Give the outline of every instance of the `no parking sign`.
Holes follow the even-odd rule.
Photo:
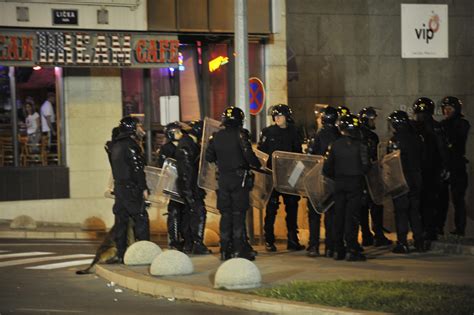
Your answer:
[[[249,79],[249,100],[250,114],[253,115],[258,115],[263,108],[265,101],[265,91],[263,83],[261,80],[255,77],[253,77]]]

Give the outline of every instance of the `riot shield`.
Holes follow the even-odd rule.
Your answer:
[[[182,203],[184,203],[183,199],[179,195],[177,187],[177,182],[178,174],[177,169],[176,160],[170,158],[166,158],[164,162],[159,179],[157,182],[154,195],[159,199],[163,201],[163,198],[170,198],[175,201]]]
[[[393,152],[385,155],[381,162],[382,176],[382,180],[384,187],[385,194],[389,195],[393,198],[400,196],[408,192],[409,190],[403,171],[402,167],[401,158],[401,154],[399,150]]]
[[[216,164],[207,162],[205,158],[205,153],[208,147],[209,139],[213,134],[221,129],[221,123],[213,119],[206,117],[204,120],[204,127],[201,146],[200,159],[198,181],[198,186],[204,189],[208,190],[213,191],[217,190],[218,186],[216,178]]]
[[[316,165],[308,172],[304,178],[304,182],[305,192],[314,209],[317,213],[321,214],[327,211],[334,203],[332,196],[334,189],[334,181],[323,175],[322,172],[324,162],[324,158],[321,156],[316,156],[319,158]]]
[[[257,147],[253,147],[254,152],[256,156],[259,160],[261,164],[266,170],[271,171],[271,170],[267,168],[268,158],[269,160],[269,155],[264,152],[257,149],[255,148]]]
[[[155,167],[147,166],[146,166],[144,170],[145,171],[147,186],[148,187],[150,191],[148,199],[150,202],[157,203],[166,203],[168,200],[168,198],[164,196],[159,188],[160,177],[163,169]]]
[[[314,166],[323,160],[323,156],[300,154],[302,153],[296,153],[280,151],[276,151],[272,153],[273,176],[273,180],[274,188],[281,193],[306,196],[306,191],[304,185],[304,179],[308,172],[314,168]]]
[[[377,150],[377,158],[380,162],[387,153],[387,148],[389,140],[387,138],[386,140],[382,140],[378,143]]]
[[[374,162],[368,172],[365,176],[366,183],[368,191],[373,202],[377,205],[383,205],[383,199],[385,194],[384,189],[384,185],[382,179],[382,171],[379,162]]]

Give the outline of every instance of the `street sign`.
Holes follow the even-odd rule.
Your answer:
[[[261,80],[255,77],[253,77],[249,79],[249,100],[250,114],[253,115],[258,115],[263,108],[265,101],[265,91],[263,83]]]

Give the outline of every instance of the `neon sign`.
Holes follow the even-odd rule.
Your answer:
[[[223,65],[229,62],[229,58],[227,57],[219,56],[219,57],[212,59],[214,60],[209,61],[209,71],[212,72],[213,72],[218,69]]]

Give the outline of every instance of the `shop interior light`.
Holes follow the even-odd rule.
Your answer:
[[[34,65],[33,70],[37,71],[42,69],[42,67],[40,66],[35,66]]]

